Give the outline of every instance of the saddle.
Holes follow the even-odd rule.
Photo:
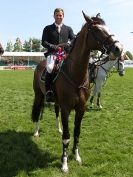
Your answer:
[[[60,71],[61,65],[62,64],[55,64],[54,68],[51,74],[53,79],[52,79],[54,82],[57,77]],[[45,78],[47,70],[45,66],[40,79],[42,82],[45,82]]]

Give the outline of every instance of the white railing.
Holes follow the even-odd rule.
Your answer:
[[[124,63],[125,69],[126,67],[129,68],[133,68],[133,60],[125,60]]]

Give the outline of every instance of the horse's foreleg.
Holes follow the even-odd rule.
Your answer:
[[[55,109],[56,118],[56,122],[57,128],[60,134],[61,133],[62,135],[61,123],[60,125],[59,114],[59,105],[55,103],[54,107]]]
[[[99,109],[102,109],[102,106],[100,102],[101,93],[99,91],[97,98],[97,105]]]
[[[39,122],[37,122],[36,121],[35,126],[34,136],[37,137],[39,136],[39,131],[40,129]]]
[[[96,105],[100,110],[102,107],[100,103],[101,90],[103,81],[102,79],[98,79],[96,80],[95,89],[95,95],[97,95],[96,104]]]
[[[94,97],[93,94],[90,99],[90,108],[94,107],[93,106],[93,103]]]
[[[95,95],[96,97],[97,92],[96,85],[94,85],[94,88],[92,92],[92,96],[90,98],[90,108],[93,108],[94,104],[93,102],[94,100]]]
[[[82,162],[81,158],[79,154],[78,146],[79,142],[80,131],[81,123],[84,113],[85,109],[84,108],[82,109],[78,109],[76,110],[75,119],[74,135],[74,139],[73,150],[72,151],[75,156],[76,161],[80,164],[82,164]]]
[[[70,140],[69,128],[68,124],[68,120],[70,112],[70,109],[69,112],[67,108],[63,108],[65,109],[61,109],[61,116],[62,120],[63,132],[62,139],[63,147],[62,162],[62,168],[61,168],[63,172],[68,172],[68,151],[67,153],[68,149],[68,148]]]

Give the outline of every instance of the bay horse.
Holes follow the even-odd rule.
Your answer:
[[[95,77],[93,82],[91,83],[93,84],[91,97],[90,98],[90,106],[88,107],[93,108],[94,103],[93,103],[95,96],[97,96],[96,101],[96,105],[98,109],[102,109],[101,101],[100,100],[102,87],[105,83],[107,80],[107,78],[112,68],[115,67],[115,68],[119,74],[119,76],[124,76],[125,72],[124,67],[124,58],[123,56],[115,58],[116,59],[110,59],[110,57],[108,56],[105,57],[95,62],[96,67],[95,68],[93,72],[94,72]],[[88,69],[89,71],[89,66]]]
[[[4,50],[1,43],[0,44],[0,57],[4,52]]]
[[[75,110],[74,133],[74,140],[73,147],[72,151],[75,156],[76,161],[81,164],[82,163],[78,148],[79,142],[80,131],[81,123],[85,110],[85,105],[87,101],[90,94],[88,75],[88,66],[90,51],[93,50],[98,50],[105,51],[115,56],[115,57],[120,56],[123,49],[123,47],[120,42],[116,40],[112,34],[108,31],[103,19],[96,17],[90,17],[83,12],[82,12],[86,22],[78,34],[66,60],[65,60],[63,65],[54,84],[55,96],[55,110],[57,118],[60,110],[61,114],[62,126],[63,130],[62,137],[63,150],[62,155],[62,168],[61,168],[63,172],[68,172],[68,148],[70,140],[69,125],[69,117],[71,110]],[[36,126],[34,135],[37,136],[39,135],[39,119],[42,115],[44,106],[45,98],[45,87],[44,83],[40,79],[42,73],[46,65],[46,60],[40,62],[36,68],[34,74],[33,87],[35,95],[34,101],[32,109],[32,121],[35,122]]]

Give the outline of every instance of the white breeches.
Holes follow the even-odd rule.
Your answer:
[[[55,61],[55,57],[57,56],[53,55],[50,55],[47,57],[46,68],[48,72],[48,73],[52,73],[54,67]]]

